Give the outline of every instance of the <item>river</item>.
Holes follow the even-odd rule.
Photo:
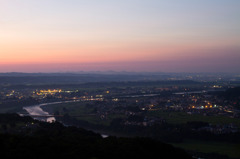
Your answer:
[[[46,117],[50,115],[48,112],[44,111],[41,107],[43,106],[56,104],[69,103],[74,102],[78,102],[81,100],[75,100],[73,101],[65,101],[57,102],[45,103],[31,106],[23,107],[23,109],[27,111],[31,117],[32,116],[34,119],[47,122],[52,122],[56,121],[56,118],[54,117]],[[108,135],[102,134],[100,135],[104,138],[108,137]]]
[[[48,112],[44,111],[41,107],[43,106],[56,104],[69,103],[74,102],[78,102],[81,100],[75,100],[73,101],[62,101],[58,102],[44,103],[36,105],[24,107],[22,108],[25,110],[29,113],[29,115],[33,117],[34,119],[43,121],[50,122],[56,121],[55,117],[46,117],[50,115]],[[42,116],[44,117],[41,117]]]

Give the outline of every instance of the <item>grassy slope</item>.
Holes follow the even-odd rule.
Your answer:
[[[175,143],[171,145],[174,145],[176,147],[182,148],[189,151],[193,151],[205,153],[215,153],[223,155],[227,155],[228,157],[235,158],[240,158],[240,144],[227,143],[219,142],[210,142],[194,140],[189,140],[182,143]]]

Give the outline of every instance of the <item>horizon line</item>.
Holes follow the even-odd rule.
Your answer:
[[[136,73],[134,74],[141,73],[145,73],[149,74],[154,73],[173,74],[213,74],[211,73],[218,74],[240,74],[240,73],[234,72],[189,72],[181,72],[159,71],[115,71],[113,70],[101,71],[95,70],[97,71],[63,71],[47,72],[41,71],[43,72],[32,72],[16,71],[0,72],[0,74],[32,74],[73,74],[90,73],[96,74],[99,73],[104,73],[113,74],[120,73],[118,74],[125,73]]]

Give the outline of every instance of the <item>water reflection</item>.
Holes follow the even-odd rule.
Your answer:
[[[30,116],[34,116],[32,117],[37,120],[49,122],[52,122],[56,121],[55,117],[46,117],[50,115],[50,114],[42,109],[41,106],[42,106],[47,104],[39,104],[41,105],[30,106],[28,107],[24,107],[22,108],[28,112]]]

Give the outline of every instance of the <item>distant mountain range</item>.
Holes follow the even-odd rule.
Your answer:
[[[0,84],[74,84],[90,82],[110,82],[131,81],[150,81],[163,80],[167,80],[172,77],[168,75],[153,75],[133,74],[93,74],[89,73],[84,74],[68,73],[3,73],[5,74],[0,74]]]
[[[0,84],[57,84],[75,84],[91,82],[112,82],[135,81],[167,81],[165,80],[172,81],[181,80],[206,81],[215,81],[220,80],[231,81],[240,81],[240,76],[228,74],[224,74],[194,73],[174,73],[152,72],[124,72],[106,71],[104,72],[97,71],[93,72],[77,72],[55,73],[24,73],[18,72],[0,73]]]
[[[70,72],[54,72],[50,73],[38,72],[34,73],[16,72],[10,72],[0,73],[0,76],[57,76],[55,75],[63,76],[68,75],[74,76],[84,74],[97,74],[114,75],[114,74],[121,75],[159,75],[178,76],[194,76],[198,75],[203,76],[236,76],[236,74],[228,73],[203,73],[205,72],[196,73],[178,72],[179,73],[169,72],[137,72],[119,71],[113,71],[109,70],[111,71],[88,71]]]

